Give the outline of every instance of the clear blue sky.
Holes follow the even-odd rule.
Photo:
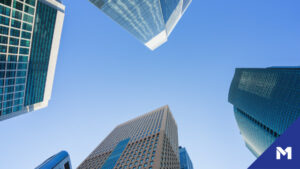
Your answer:
[[[264,67],[277,65],[290,66],[300,64],[300,0],[194,0],[182,19],[177,26],[170,37],[168,42],[155,51],[150,51],[133,37],[86,0],[65,0],[66,14],[64,27],[53,90],[52,98],[47,108],[11,119],[0,122],[1,135],[0,154],[0,169],[30,169],[35,167],[52,155],[62,150],[67,150],[71,156],[73,168],[77,167],[87,156],[109,133],[116,125],[166,104],[170,106],[178,125],[180,145],[185,146],[188,150],[194,164],[195,169],[240,169],[248,167],[255,159],[245,146],[234,118],[232,105],[227,102],[228,90],[236,67]]]

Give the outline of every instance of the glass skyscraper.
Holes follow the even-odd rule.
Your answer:
[[[283,134],[288,127],[299,117],[300,113],[300,67],[269,67],[271,68],[241,69],[242,68],[237,69],[230,88],[229,97],[229,102],[233,104],[235,117],[244,140],[249,150],[257,157],[261,155],[279,136]]]
[[[132,34],[139,40],[152,50],[156,49],[158,47],[167,41],[168,37],[190,4],[192,0],[121,0],[89,0],[106,14],[114,20],[124,28]]]
[[[37,167],[34,169],[72,169],[70,158],[69,154],[65,151],[62,151],[57,154],[52,156],[45,161]]]
[[[180,165],[180,169],[193,169],[193,165],[188,153],[186,149],[187,148],[184,148],[180,146],[179,149]]]
[[[77,169],[88,169],[92,168],[103,169],[118,169],[122,168],[139,169],[148,169],[169,168],[180,169],[179,158],[177,125],[168,106],[165,106],[126,122],[116,127],[104,140],[81,164]]]
[[[0,0],[0,121],[6,119],[31,111],[46,107],[50,99],[53,81],[61,34],[64,17],[64,11],[65,7],[61,4],[59,0]]]

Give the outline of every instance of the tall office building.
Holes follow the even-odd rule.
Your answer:
[[[168,106],[164,106],[149,113],[126,122],[116,127],[105,139],[82,163],[77,169],[88,169],[92,168],[107,169],[131,168],[132,169],[155,169],[162,168],[166,169],[169,168],[180,169],[178,147],[178,140],[177,125]]]
[[[269,67],[271,68],[259,69],[237,69],[230,88],[229,97],[229,102],[233,104],[235,117],[244,140],[249,150],[257,157],[261,155],[279,136],[283,134],[288,127],[299,117],[300,113],[300,67]]]
[[[180,169],[193,169],[193,165],[188,153],[186,149],[187,148],[184,148],[180,146],[179,149],[180,165]]]
[[[53,81],[61,34],[64,17],[64,11],[65,7],[57,0],[0,0],[0,121],[6,119],[31,111],[46,107],[50,99]]]
[[[52,156],[42,163],[42,164],[35,168],[36,169],[72,169],[71,164],[70,158],[69,154],[65,151],[62,151],[57,154]]]
[[[114,20],[133,35],[139,40],[152,50],[156,49],[158,47],[167,41],[168,37],[190,4],[192,0],[121,0],[89,0],[97,7]]]

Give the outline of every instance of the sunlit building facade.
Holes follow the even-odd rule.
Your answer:
[[[190,4],[192,0],[125,0],[121,1],[117,0],[90,0],[93,4],[119,24],[133,35],[139,40],[152,50],[156,49],[158,47],[167,41],[168,37],[171,33],[178,22]]]
[[[126,122],[116,127],[104,140],[81,164],[77,169],[88,169],[92,168],[107,169],[131,168],[132,169],[147,169],[168,168],[179,169],[180,167],[179,161],[177,125],[168,106],[165,106]]]
[[[257,157],[261,155],[279,136],[283,134],[288,127],[299,117],[300,113],[300,67],[269,67],[271,68],[241,69],[237,69],[230,88],[229,97],[229,102],[233,104],[235,117],[239,128],[248,149]]]
[[[51,96],[52,87],[61,34],[64,17],[64,7],[59,0],[1,0],[0,3],[0,121],[31,111],[46,107]]]

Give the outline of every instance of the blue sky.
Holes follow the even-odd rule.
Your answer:
[[[52,155],[62,150],[67,150],[71,156],[73,168],[77,167],[87,156],[109,133],[117,125],[130,119],[164,105],[169,105],[178,124],[180,145],[185,146],[188,150],[194,164],[194,169],[236,169],[247,168],[255,159],[245,146],[234,118],[232,105],[227,102],[228,90],[236,67],[265,67],[278,65],[285,66],[300,65],[300,0],[294,0],[250,0],[194,0],[182,19],[171,35],[168,42],[153,52],[149,50],[133,37],[86,0],[65,0],[66,14],[64,26],[53,89],[52,97],[47,108],[4,121],[0,122],[1,135],[0,154],[0,169],[30,169],[35,167]]]

